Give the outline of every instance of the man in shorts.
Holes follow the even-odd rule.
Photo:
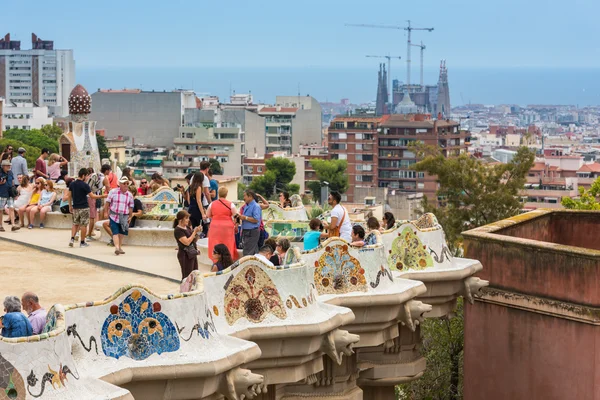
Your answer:
[[[122,247],[124,236],[128,235],[129,224],[133,215],[134,201],[134,196],[130,193],[129,188],[130,183],[127,177],[122,177],[119,181],[119,188],[111,190],[106,201],[105,214],[109,219],[109,226],[113,236],[113,241],[115,248],[115,255],[125,254]]]
[[[69,185],[69,190],[71,194],[69,198],[69,209],[73,216],[73,223],[71,233],[72,233],[69,247],[74,247],[75,237],[78,230],[80,230],[80,248],[90,247],[85,241],[87,228],[90,218],[90,212],[88,200],[88,196],[94,199],[103,198],[107,195],[97,195],[91,192],[91,187],[86,183],[89,173],[88,168],[82,168],[79,172],[76,180]]]

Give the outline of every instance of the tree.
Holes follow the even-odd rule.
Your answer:
[[[274,157],[269,159],[265,161],[266,170],[274,173],[275,177],[274,185],[278,191],[288,191],[288,185],[293,179],[296,173],[296,167],[294,162],[286,158],[280,157]]]
[[[455,254],[459,254],[461,245],[461,232],[516,215],[522,210],[518,197],[526,181],[526,176],[534,161],[534,155],[528,148],[520,147],[510,164],[486,165],[479,160],[465,155],[446,159],[437,149],[418,147],[417,154],[423,160],[414,165],[414,169],[437,176],[439,187],[437,193],[439,204],[435,204],[425,197],[422,206],[424,212],[433,212],[444,229],[449,246]],[[459,400],[462,396],[463,323],[463,301],[459,299],[454,318],[426,319],[422,325],[423,342],[422,353],[427,361],[427,369],[420,379],[398,387],[398,395],[400,399],[444,399]]]
[[[579,190],[579,198],[575,199],[567,197],[563,197],[561,202],[564,207],[568,209],[581,210],[600,210],[600,204],[597,200],[597,198],[600,194],[600,176],[592,184],[589,190],[587,190],[580,186],[578,190]]]
[[[100,156],[100,160],[106,159],[110,159],[111,155],[106,145],[106,142],[104,136],[98,135],[96,135],[97,139],[98,149]]]
[[[13,147],[13,153],[16,157],[18,148],[23,147],[26,151],[25,158],[30,169],[34,167],[37,159],[41,153],[41,149],[33,146],[30,146],[22,142],[16,140],[4,138],[0,140],[0,148],[4,149],[9,145]]]
[[[300,189],[300,185],[298,184],[288,184],[287,187],[287,192],[291,195],[295,194],[299,194]]]
[[[209,159],[210,165],[210,171],[212,171],[213,175],[223,175],[224,170],[218,160],[211,158]]]
[[[41,131],[36,129],[29,130],[17,129],[12,128],[4,133],[4,138],[9,139],[16,140],[28,145],[36,147],[41,149],[46,148],[52,153],[59,153],[59,148],[58,141],[50,138],[41,133]]]
[[[41,128],[40,132],[44,135],[53,140],[59,141],[58,140],[63,132],[61,128],[57,125],[55,124],[51,124],[53,125],[46,125]]]
[[[275,193],[274,188],[276,181],[276,174],[272,171],[267,170],[264,175],[253,178],[249,186],[253,191],[262,195],[267,199],[271,197]]]
[[[422,377],[415,381],[398,386],[398,399],[462,399],[463,334],[464,328],[463,310],[464,312],[463,299],[459,297],[455,311],[456,316],[452,318],[445,317],[439,318],[427,318],[421,326],[423,340],[421,350],[427,361],[427,367]]]
[[[310,162],[318,178],[319,182],[310,182],[308,186],[313,191],[313,195],[318,195],[320,192],[320,187],[325,181],[329,183],[329,187],[331,191],[335,191],[343,193],[348,189],[348,176],[346,172],[347,168],[347,160],[328,160],[312,159]]]
[[[238,182],[237,187],[237,198],[238,200],[242,200],[243,198],[243,194],[247,187],[246,185],[240,182]]]
[[[437,194],[440,205],[435,204],[425,197],[422,206],[424,212],[430,212],[434,213],[445,230],[449,246],[455,252],[460,248],[461,232],[484,225],[519,214],[522,207],[518,197],[526,182],[526,176],[534,161],[534,153],[525,147],[521,147],[511,162],[504,164],[491,165],[485,164],[477,159],[464,154],[457,157],[449,158],[444,157],[438,150],[420,149],[419,155],[429,154],[412,167],[416,170],[437,176],[439,187]]]

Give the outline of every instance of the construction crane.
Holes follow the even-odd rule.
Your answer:
[[[391,55],[384,56],[370,55],[365,56],[368,58],[386,58],[388,61],[388,90],[390,99],[389,100],[389,104],[393,103],[393,90],[391,84],[392,79],[391,78],[391,59],[399,59],[400,61],[401,57],[399,56],[389,56]]]
[[[416,28],[411,26],[411,22],[412,21],[408,20],[408,26],[379,25],[365,24],[344,24],[347,26],[370,28],[393,29],[400,30],[405,30],[408,32],[407,49],[407,87],[411,86],[410,85],[410,77],[411,55],[411,32],[414,30],[421,30],[430,32],[434,30],[434,28]]]
[[[424,76],[423,72],[424,56],[424,51],[426,47],[421,40],[421,44],[412,44],[412,46],[421,48],[420,49],[420,84],[422,89],[424,89]]]

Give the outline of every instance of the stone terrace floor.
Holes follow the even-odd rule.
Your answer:
[[[78,287],[81,292],[76,295],[72,301],[99,300],[111,294],[121,286],[133,283],[147,284],[152,290],[162,294],[178,292],[178,282],[181,278],[180,268],[176,257],[175,240],[172,247],[144,247],[124,246],[125,255],[116,256],[112,247],[98,241],[91,241],[89,248],[80,248],[77,242],[73,248],[68,247],[70,236],[69,231],[48,229],[22,229],[16,232],[9,232],[10,226],[4,225],[8,232],[0,233],[0,270],[3,276],[0,285],[0,295],[12,294],[19,295],[26,290],[41,291],[45,286],[50,290],[68,290],[61,281],[68,282],[68,286]],[[87,287],[97,287],[100,291],[96,298],[87,294]]]

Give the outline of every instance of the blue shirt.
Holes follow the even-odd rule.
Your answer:
[[[303,242],[304,244],[304,249],[305,251],[314,249],[318,247],[319,245],[320,238],[321,232],[319,231],[308,231],[304,236]]]
[[[8,173],[5,173],[4,170],[0,170],[0,180],[5,179],[6,181],[5,183],[0,185],[0,198],[8,198],[9,196],[9,188],[12,188],[13,184],[13,176],[12,171],[9,170]]]
[[[211,179],[210,182],[210,191],[215,191],[215,196],[217,197],[212,198],[212,200],[216,200],[218,197],[218,191],[219,187],[217,181],[213,179]]]
[[[30,336],[33,334],[32,326],[27,318],[23,313],[19,312],[11,312],[5,314],[2,321],[3,327],[1,333],[2,336],[8,338],[12,338]]]
[[[262,217],[262,211],[260,207],[256,201],[252,200],[251,202],[247,204],[244,208],[243,215],[249,217],[256,219],[258,222],[254,223],[244,220],[242,222],[242,230],[250,230],[254,229],[259,228]]]

